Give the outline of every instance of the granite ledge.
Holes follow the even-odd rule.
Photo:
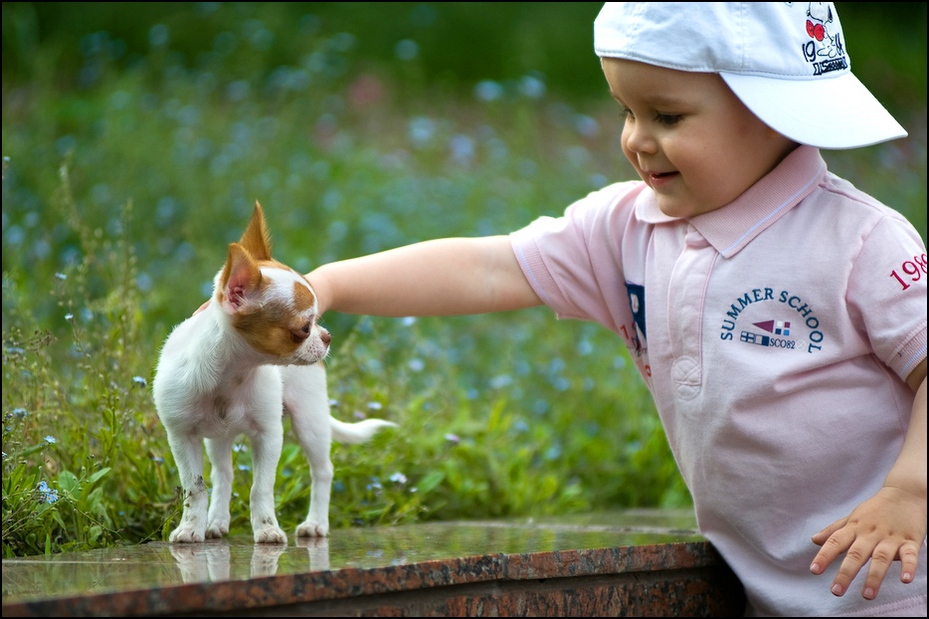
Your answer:
[[[162,543],[3,561],[3,616],[120,616],[265,615],[298,614],[309,616],[486,616],[519,615],[579,616],[613,615],[715,616],[740,614],[744,602],[739,584],[711,546],[697,534],[687,513],[628,511],[555,520],[429,523],[399,527],[335,530],[328,539],[291,541],[287,546],[257,545],[244,533],[200,544],[176,545]]]

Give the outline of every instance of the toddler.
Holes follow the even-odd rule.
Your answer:
[[[616,183],[578,200],[559,217],[544,217],[507,236],[440,239],[322,266],[307,275],[324,310],[391,316],[473,314],[548,305],[558,317],[597,321],[622,337],[652,394],[678,465],[693,497],[700,530],[713,543],[745,585],[749,615],[926,615],[926,248],[919,234],[901,215],[827,171],[819,150],[863,147],[907,134],[850,71],[847,45],[833,3],[688,3],[606,3],[593,25],[595,45],[610,92],[623,111],[622,149],[642,180]]]

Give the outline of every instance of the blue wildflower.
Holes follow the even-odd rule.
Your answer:
[[[526,75],[521,78],[519,85],[520,93],[531,99],[540,99],[545,95],[546,87],[543,81],[532,75]]]
[[[496,82],[491,80],[483,80],[476,85],[474,91],[475,96],[478,100],[486,102],[494,101],[499,99],[503,96],[504,92],[503,86]]]
[[[49,435],[44,438],[44,439],[48,445],[52,445],[56,443],[57,442],[55,438],[53,436]]]
[[[39,483],[37,488],[39,492],[39,502],[50,504],[55,503],[59,498],[57,490],[49,487],[46,481],[43,480]]]
[[[414,41],[409,39],[405,39],[398,42],[395,46],[395,54],[398,59],[405,61],[409,61],[415,59],[419,54],[419,45]]]
[[[491,378],[490,382],[490,386],[496,389],[503,388],[512,384],[513,380],[511,376],[506,374],[502,374]]]

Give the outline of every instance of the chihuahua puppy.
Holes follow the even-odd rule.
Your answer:
[[[250,518],[255,543],[286,543],[287,539],[276,518],[273,489],[283,441],[283,414],[290,414],[292,427],[311,467],[311,498],[307,519],[295,529],[297,537],[326,537],[333,466],[330,457],[331,442],[360,443],[371,439],[379,430],[396,424],[373,418],[352,424],[337,421],[330,413],[323,359],[328,355],[331,336],[318,322],[318,307],[314,291],[299,273],[271,257],[270,240],[261,206],[256,202],[251,220],[239,243],[230,243],[226,265],[215,275],[213,295],[205,307],[175,327],[163,346],[153,382],[154,402],[168,437],[185,496],[181,523],[170,535],[170,543],[198,542],[228,534],[233,473],[232,456],[233,441],[242,433],[250,437],[252,447],[253,483],[250,494]],[[212,497],[209,501],[203,474],[203,442],[211,464]]]

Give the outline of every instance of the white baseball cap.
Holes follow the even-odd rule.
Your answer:
[[[683,71],[718,73],[746,106],[772,129],[799,143],[826,149],[846,149],[866,146],[906,136],[907,132],[852,73],[845,40],[835,7],[832,2],[606,2],[594,23],[594,45],[597,56],[620,58]]]

